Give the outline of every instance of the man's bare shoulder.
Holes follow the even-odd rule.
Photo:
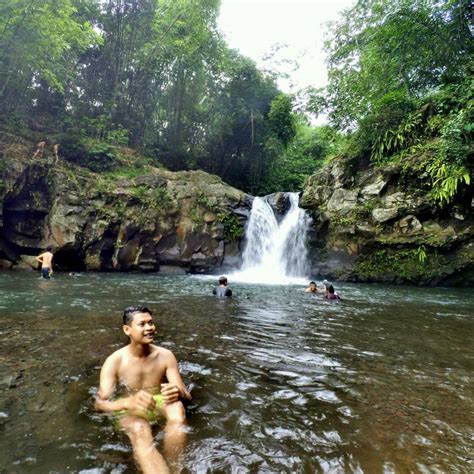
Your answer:
[[[108,364],[106,365],[114,366],[120,363],[121,360],[125,357],[126,357],[128,346],[126,346],[122,348],[117,350],[107,357],[104,363],[104,365]]]
[[[156,356],[164,360],[173,360],[176,358],[175,357],[172,351],[163,347],[155,345],[152,345],[153,351]]]

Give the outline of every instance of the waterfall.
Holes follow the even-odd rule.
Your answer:
[[[245,234],[247,243],[242,256],[243,260],[241,271],[232,275],[232,280],[256,283],[286,283],[295,282],[307,277],[309,268],[307,259],[308,253],[305,245],[307,232],[310,224],[310,219],[306,212],[298,207],[298,193],[288,193],[290,207],[279,224],[273,210],[265,198],[255,197]]]

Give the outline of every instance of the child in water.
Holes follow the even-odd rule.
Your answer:
[[[185,423],[185,410],[181,400],[191,400],[191,395],[187,390],[180,375],[176,358],[170,350],[152,344],[156,329],[149,309],[142,306],[132,306],[125,309],[123,316],[123,331],[130,339],[130,343],[109,356],[103,364],[100,375],[100,385],[94,407],[99,411],[115,414],[120,427],[128,436],[131,442],[135,459],[142,472],[146,474],[165,473],[170,472],[165,460],[155,447],[150,423],[159,415],[163,415],[166,420],[164,443],[164,451],[168,458],[174,459],[183,447],[185,435],[183,428]],[[129,396],[112,400],[117,384],[122,384],[130,392]]]
[[[324,297],[329,300],[336,300],[341,299],[339,295],[335,292],[333,285],[329,285],[327,288],[327,292]]]

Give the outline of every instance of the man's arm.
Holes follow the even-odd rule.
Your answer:
[[[125,402],[124,404],[125,399],[120,399],[112,402],[110,399],[114,391],[117,379],[116,362],[115,358],[111,355],[105,362],[102,367],[100,374],[100,384],[95,403],[95,409],[99,411],[108,412],[119,410],[126,409]]]
[[[167,366],[165,374],[169,384],[162,384],[162,388],[161,392],[163,396],[165,403],[172,403],[177,401],[181,398],[190,400],[192,398],[190,392],[186,388],[179,372],[177,360],[173,354],[170,351],[167,357]]]
[[[44,253],[36,257],[36,261],[41,262],[39,263],[43,264],[43,261]]]

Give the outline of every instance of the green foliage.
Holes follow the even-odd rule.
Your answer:
[[[432,179],[433,193],[434,198],[441,204],[446,204],[452,201],[453,197],[457,194],[459,188],[462,183],[469,185],[470,183],[470,174],[468,169],[464,166],[443,163],[436,159],[428,168],[428,172],[430,173]]]
[[[11,0],[0,3],[0,73],[0,101],[3,110],[13,113],[46,89],[64,94],[67,81],[73,77],[76,62],[83,51],[100,43],[100,37],[94,30],[90,22],[81,18],[74,2],[70,0],[46,0],[40,1]],[[83,3],[91,3],[87,0]]]
[[[106,141],[111,144],[113,145],[120,146],[127,146],[129,141],[129,131],[125,130],[120,124],[117,129],[107,132],[107,136]]]
[[[210,202],[207,196],[204,192],[201,191],[197,193],[196,199],[196,203],[200,206],[204,207],[205,209],[212,210],[214,209],[214,207]]]
[[[369,218],[374,207],[373,201],[367,201],[363,204],[358,204],[348,213],[343,213],[339,211],[334,212],[331,216],[331,224],[337,226],[355,226],[363,220]]]
[[[302,190],[306,179],[318,169],[324,163],[324,159],[331,153],[338,149],[342,136],[329,127],[311,127],[302,121],[296,123],[296,134],[286,148],[282,149],[278,142],[267,142],[267,146],[275,146],[275,153],[279,155],[272,165],[265,181],[265,187],[262,188],[263,193],[269,193],[281,190],[297,192]]]
[[[430,252],[423,246],[415,248],[387,248],[376,250],[368,254],[359,256],[356,265],[356,273],[367,279],[372,279],[380,281],[394,278],[408,282],[416,283],[421,279],[437,273],[441,270],[441,261],[435,251]]]
[[[424,245],[420,245],[415,251],[415,254],[419,261],[422,263],[427,259],[427,255],[425,246]]]
[[[244,231],[243,226],[238,218],[235,214],[231,213],[218,213],[218,221],[223,223],[224,227],[224,236],[225,240],[230,241],[235,241],[239,240],[243,237]]]
[[[154,209],[160,209],[161,207],[169,205],[172,201],[171,197],[166,189],[161,187],[151,187],[145,184],[144,184],[133,187],[131,191],[133,196],[143,202],[145,208]]]
[[[433,196],[441,205],[450,203],[458,192],[462,185],[469,185],[471,182],[471,172],[468,166],[469,159],[472,155],[473,117],[473,108],[468,106],[466,109],[461,109],[459,112],[450,114],[447,121],[441,128],[439,149],[437,154],[434,159],[430,161],[426,169],[431,178]]]
[[[87,149],[86,159],[83,163],[84,166],[95,172],[104,172],[109,171],[119,164],[116,148],[104,142],[92,142]]]
[[[32,126],[37,130],[54,130],[54,134],[60,136],[61,154],[66,160],[97,172],[109,172],[122,165],[118,147],[129,146],[175,170],[200,168],[220,176],[232,185],[253,193],[274,191],[280,185],[290,189],[301,188],[304,178],[316,168],[322,151],[308,150],[310,139],[295,139],[296,117],[292,110],[292,99],[278,90],[274,75],[259,70],[254,62],[227,47],[217,25],[220,1],[216,0],[143,0],[139,1],[51,0],[40,1],[13,0],[0,5],[0,109],[8,114],[8,121]]]
[[[377,103],[382,98],[393,93],[401,93],[412,99],[416,99],[442,85],[458,82],[467,75],[473,48],[470,13],[470,2],[466,0],[377,0],[369,2],[359,2],[344,12],[340,21],[332,25],[326,47],[328,52],[329,84],[325,91],[316,91],[312,106],[318,111],[326,110],[334,124],[343,129],[354,129],[377,108]]]
[[[422,114],[419,110],[408,115],[408,117],[395,129],[389,129],[378,135],[372,143],[371,156],[372,161],[380,163],[387,157],[391,156],[398,151],[416,144],[420,142],[420,126],[422,122]]]
[[[143,200],[145,199],[147,195],[152,194],[150,193],[150,189],[148,186],[144,185],[140,185],[133,187],[131,191],[132,195],[139,199],[139,200]]]
[[[286,148],[296,134],[296,128],[295,117],[292,111],[292,99],[286,94],[279,94],[271,103],[268,118],[270,126],[274,133]]]

